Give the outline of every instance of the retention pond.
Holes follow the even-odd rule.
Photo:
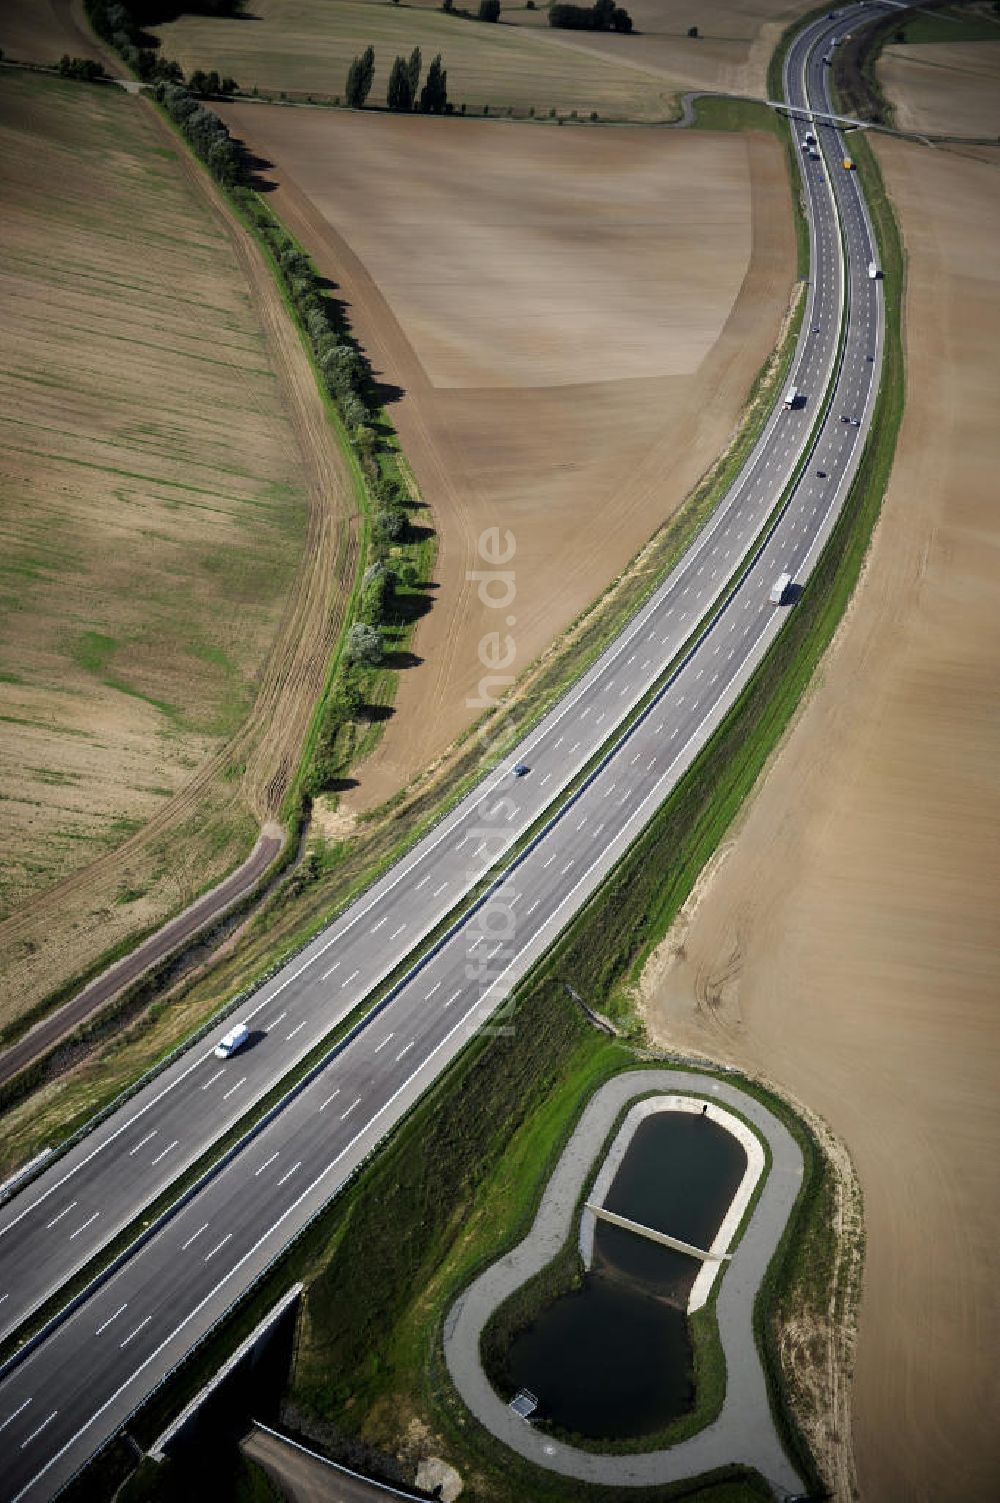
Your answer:
[[[506,1364],[511,1381],[539,1397],[539,1416],[565,1431],[594,1439],[631,1439],[659,1431],[692,1407],[692,1352],[686,1312],[691,1290],[703,1264],[697,1257],[662,1245],[630,1230],[598,1220],[594,1231],[593,1256],[580,1289],[556,1298],[511,1341]],[[709,1250],[747,1169],[747,1153],[731,1132],[699,1111],[659,1110],[638,1124],[602,1202],[604,1209],[696,1247]]]

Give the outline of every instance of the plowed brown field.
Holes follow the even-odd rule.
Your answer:
[[[353,498],[308,362],[261,256],[151,108],[120,92],[7,73],[0,89],[3,195],[5,377],[3,403],[5,549],[2,654],[5,731],[0,781],[5,813],[0,1019],[4,1024],[119,941],[161,920],[248,852],[261,823],[277,812],[320,689],[354,569]]]
[[[1000,152],[990,162],[880,139],[876,146],[901,222],[909,257],[906,328],[908,394],[896,464],[865,575],[817,685],[721,861],[648,970],[648,1021],[656,1038],[759,1070],[824,1115],[851,1149],[864,1191],[867,1255],[854,1402],[854,1440],[862,1498],[883,1503],[995,1498],[1000,1471],[996,1351],[1000,1345],[1000,1288],[995,1273],[1000,1227],[1000,949],[997,916],[1000,893],[1000,725],[996,691],[1000,673],[1000,515],[997,508],[1000,305]]]
[[[726,445],[753,376],[773,346],[794,276],[794,245],[784,160],[775,138],[610,130],[564,131],[466,121],[408,120],[236,105],[223,107],[228,124],[270,163],[273,207],[339,287],[356,330],[383,379],[404,391],[390,412],[440,534],[434,608],[416,632],[418,665],[402,675],[396,711],[352,801],[369,806],[393,792],[475,719],[481,639],[499,626],[512,635],[518,673],[610,582]],[[477,538],[493,525],[514,533],[516,601],[503,621],[476,596]]]

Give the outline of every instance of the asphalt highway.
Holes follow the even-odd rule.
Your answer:
[[[712,618],[656,699],[478,907],[454,927],[304,1087],[158,1231],[0,1381],[0,1496],[43,1498],[58,1490],[337,1191],[477,1029],[489,1023],[499,1004],[623,854],[725,714],[793,606],[771,606],[769,588],[782,571],[804,582],[833,525],[860,457],[881,367],[881,285],[867,276],[873,241],[856,178],[841,168],[844,145],[833,126],[821,126],[821,160],[802,160],[812,235],[812,279],[792,376],[805,405],[775,412],[732,490],[677,568],[624,633],[503,765],[234,1015],[254,1030],[250,1048],[224,1062],[211,1049],[233,1018],[184,1054],[10,1200],[0,1213],[0,1330],[11,1331],[170,1183],[388,975],[534,823],[659,678],[709,611]],[[786,95],[792,104],[829,108],[822,54],[846,22],[818,21],[794,43],[786,63]],[[809,459],[787,505],[761,541],[759,535],[806,447]],[[812,434],[832,374],[827,418]],[[519,760],[531,770],[520,779],[509,770]],[[753,562],[733,588],[749,549]],[[841,345],[841,308],[849,314]]]

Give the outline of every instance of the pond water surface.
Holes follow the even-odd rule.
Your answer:
[[[688,1294],[701,1264],[695,1259],[598,1220],[594,1245],[594,1262],[580,1290],[559,1297],[512,1341],[507,1364],[513,1382],[534,1392],[540,1400],[539,1416],[567,1431],[595,1439],[636,1437],[654,1432],[692,1407],[692,1355],[686,1315]],[[728,1131],[701,1115],[668,1111],[646,1117],[637,1129],[604,1202],[611,1211],[708,1249],[746,1169],[746,1151]]]

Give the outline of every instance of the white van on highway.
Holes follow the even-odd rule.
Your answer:
[[[222,1059],[229,1058],[245,1045],[249,1038],[249,1028],[241,1023],[236,1025],[227,1032],[214,1050],[215,1057]]]
[[[781,605],[793,578],[788,572],[783,572],[776,579],[770,591],[770,602],[775,605]]]

